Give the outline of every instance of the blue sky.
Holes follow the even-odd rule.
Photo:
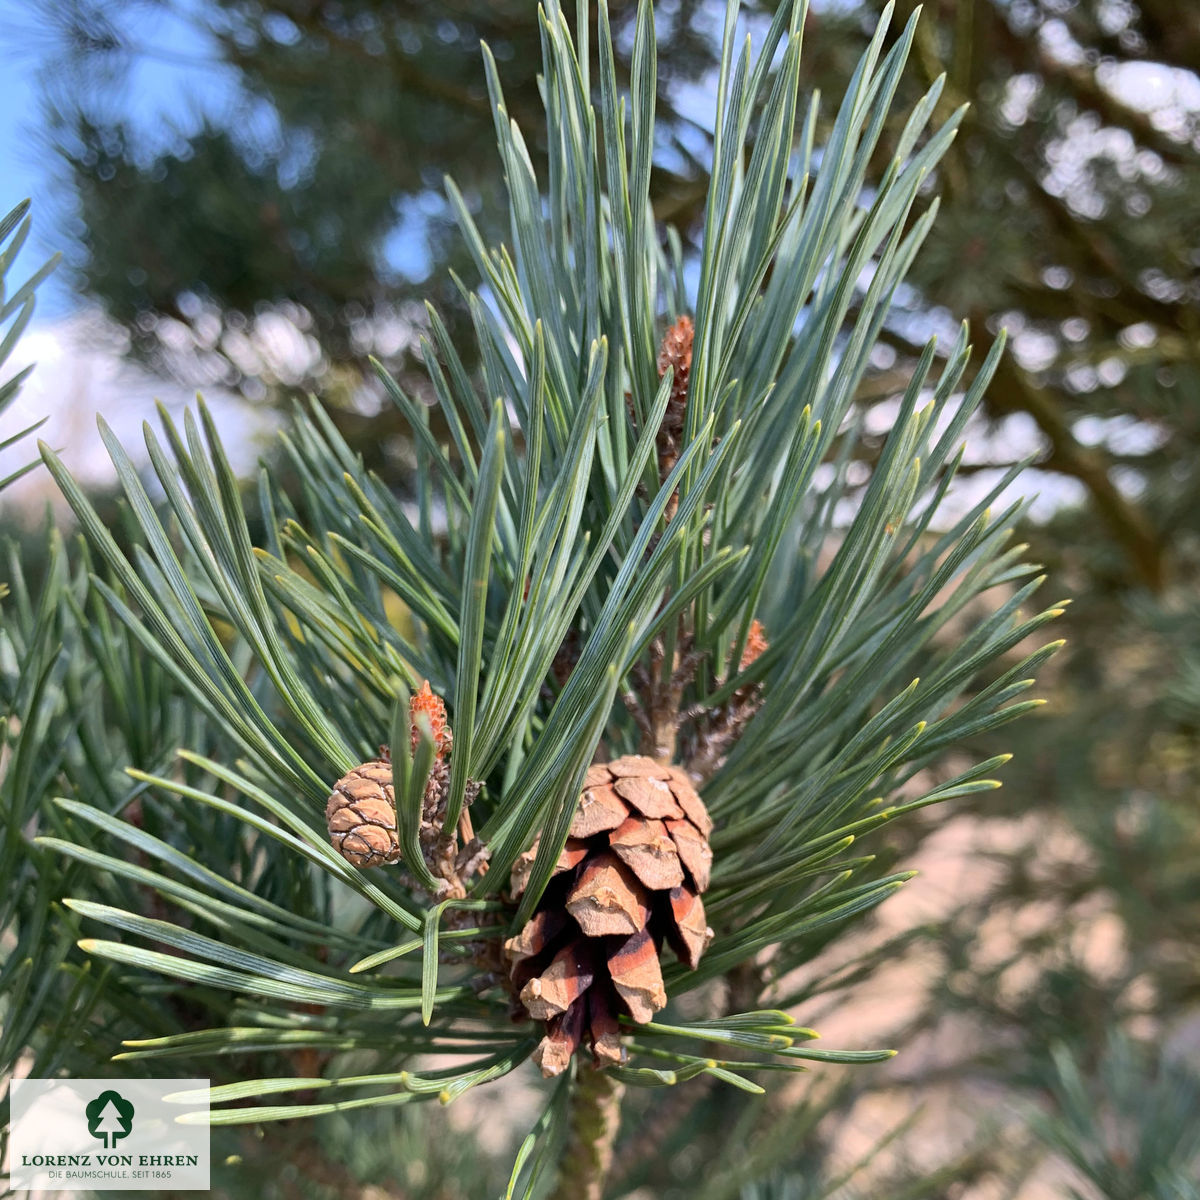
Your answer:
[[[49,180],[44,163],[44,154],[35,143],[38,120],[38,106],[35,82],[37,57],[30,49],[14,43],[17,23],[26,24],[30,7],[11,0],[0,0],[0,210],[6,212],[24,197],[32,197],[35,207],[35,235],[21,253],[14,278],[24,279],[49,252],[45,222],[36,219],[39,213],[47,207]],[[53,310],[61,313],[68,303],[62,288],[51,281],[42,290],[37,316],[43,319]]]
[[[229,118],[235,127],[271,143],[275,116],[266,105],[247,101],[234,71],[220,61],[219,49],[206,27],[206,0],[174,0],[168,5],[109,0],[100,7],[138,51],[120,85],[103,90],[104,114],[136,125],[139,144],[150,152],[195,130],[203,118]],[[34,232],[18,264],[16,278],[24,278],[55,250],[70,248],[69,211],[70,194],[59,176],[59,164],[45,134],[43,75],[53,76],[62,42],[48,15],[45,0],[0,0],[0,213],[28,195],[34,201]],[[423,229],[424,219],[419,207],[405,214],[380,249],[385,261],[402,268],[410,278],[420,278],[431,267]],[[36,320],[56,320],[79,307],[62,273],[40,291]]]
[[[33,198],[34,231],[18,262],[15,278],[24,278],[55,250],[63,248],[70,234],[60,226],[69,199],[57,174],[57,162],[46,138],[39,73],[55,70],[54,56],[60,45],[41,0],[0,0],[0,210],[5,212],[26,196]],[[203,114],[217,114],[236,100],[236,85],[231,72],[216,61],[212,44],[194,15],[203,7],[203,0],[180,0],[170,7],[150,9],[125,1],[120,5],[107,5],[135,33],[142,51],[120,90],[113,95],[118,112],[152,136],[168,137],[194,127]],[[57,319],[78,307],[62,277],[41,289],[35,321]]]
[[[75,476],[91,484],[110,480],[113,472],[95,429],[95,414],[102,413],[139,462],[140,421],[153,417],[155,400],[176,411],[195,398],[191,390],[148,374],[122,361],[120,336],[98,319],[95,310],[73,296],[61,271],[40,288],[34,320],[6,365],[5,376],[33,362],[38,366],[4,419],[6,433],[47,416],[39,435],[59,450]],[[53,251],[70,248],[70,196],[45,133],[40,77],[58,47],[42,0],[0,0],[0,213],[29,196],[33,201],[33,231],[9,277],[18,284],[38,268]],[[216,114],[236,103],[238,96],[232,74],[215,62],[201,26],[187,19],[205,0],[172,0],[172,14],[151,13],[133,0],[106,0],[108,9],[129,22],[136,9],[138,43],[151,52],[141,55],[115,100],[115,110],[153,137],[168,138],[193,127],[203,113]],[[33,472],[5,496],[34,514],[59,499],[45,472]],[[218,389],[206,395],[227,428],[246,428],[245,413]],[[251,467],[260,437],[256,429],[235,440],[242,470]],[[0,453],[0,478],[28,460],[24,443]]]

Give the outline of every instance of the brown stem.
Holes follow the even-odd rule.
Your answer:
[[[683,694],[695,676],[697,668],[706,656],[692,649],[685,617],[681,614],[676,633],[676,645],[669,674],[665,669],[665,650],[661,641],[657,639],[651,648],[646,701],[643,718],[638,723],[642,734],[640,752],[668,766],[676,760],[678,731],[683,719]]]
[[[551,1200],[602,1200],[605,1182],[612,1164],[614,1148],[620,1120],[620,1105],[626,1087],[607,1071],[582,1067],[578,1070],[572,1098],[573,1109],[569,1141],[562,1161],[559,1178]]]
[[[763,964],[753,958],[742,962],[726,973],[725,978],[728,990],[725,1002],[725,1010],[728,1015],[758,1009],[766,984],[766,976]]]
[[[672,761],[677,724],[677,710],[671,707],[670,688],[663,681],[665,654],[665,646],[659,637],[650,646],[646,696],[644,707],[645,723],[640,725],[642,734],[640,752],[659,761],[668,763]]]

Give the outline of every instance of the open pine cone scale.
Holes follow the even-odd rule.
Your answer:
[[[504,945],[512,984],[529,1016],[547,1022],[547,1032],[534,1055],[545,1076],[560,1074],[576,1050],[586,1043],[598,1068],[625,1061],[617,1022],[622,1013],[643,1024],[667,1003],[660,962],[663,941],[693,970],[711,938],[700,895],[708,886],[712,856],[708,840],[713,823],[686,773],[642,756],[628,756],[589,768],[570,834],[532,919]],[[514,897],[524,893],[537,850],[536,844],[515,863],[510,880]]]

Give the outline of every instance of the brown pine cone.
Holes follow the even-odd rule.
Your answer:
[[[511,981],[530,1017],[547,1022],[547,1033],[533,1056],[546,1077],[563,1072],[576,1048],[587,1042],[597,1068],[624,1062],[617,1015],[622,1012],[645,1024],[667,1003],[660,963],[663,940],[693,970],[712,937],[699,894],[708,887],[712,855],[708,840],[713,822],[686,773],[642,756],[628,756],[589,768],[569,838],[533,917],[518,935],[504,943]],[[525,891],[537,844],[515,863],[511,876],[514,896]]]
[[[327,825],[332,843],[342,856],[361,869],[398,861],[400,856],[391,763],[381,758],[362,764],[337,781],[326,805]]]
[[[398,862],[401,856],[395,812],[395,799],[390,749],[381,745],[379,758],[356,767],[335,784],[326,806],[326,821],[332,844],[353,865],[363,868]],[[411,728],[411,752],[415,754],[420,737],[418,717],[423,714],[429,721],[435,747],[435,755],[424,798],[425,824],[430,825],[440,816],[439,805],[449,778],[448,758],[452,749],[453,739],[443,700],[434,694],[427,679],[409,701]],[[440,834],[440,827],[425,839],[432,842]]]

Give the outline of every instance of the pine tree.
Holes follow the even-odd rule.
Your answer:
[[[6,1053],[31,1046],[40,1070],[118,1053],[122,1067],[213,1077],[212,1123],[235,1125],[337,1115],[350,1135],[397,1107],[454,1099],[537,1060],[556,1080],[511,1172],[508,1195],[601,1196],[628,1088],[762,1091],[811,1064],[880,1062],[890,1049],[818,1049],[790,1011],[812,999],[795,971],[908,880],[857,847],[898,816],[992,788],[1003,754],[934,774],[948,750],[1029,710],[1030,676],[1055,646],[1029,647],[1059,607],[1025,612],[1040,580],[1009,537],[1022,505],[989,511],[1008,479],[962,515],[946,515],[964,429],[1002,349],[960,390],[971,347],[964,327],[936,373],[929,344],[865,484],[854,473],[854,395],[885,316],[937,213],[926,186],[961,117],[931,127],[941,83],[908,115],[896,155],[866,191],[867,170],[915,34],[911,20],[885,53],[886,17],[854,72],[826,145],[815,147],[816,97],[801,109],[802,3],[782,6],[756,47],[740,37],[735,0],[725,15],[705,237],[694,270],[670,232],[660,241],[648,203],[657,73],[652,5],[638,6],[629,96],[619,96],[607,11],[571,26],[553,2],[541,18],[548,172],[539,184],[489,54],[484,59],[509,198],[510,243],[488,247],[454,185],[447,185],[479,278],[464,294],[473,321],[478,380],[432,308],[427,372],[450,440],[434,437],[428,411],[385,374],[380,377],[418,445],[417,504],[408,507],[360,465],[317,402],[298,408],[280,446],[299,488],[285,492],[267,464],[243,493],[206,408],[145,433],[154,478],[145,481],[105,425],[101,429],[128,504],[123,524],[109,529],[49,446],[41,452],[84,533],[72,567],[58,542],[36,606],[18,570],[4,636],[14,645],[23,734],[5,733],[28,776],[5,790],[6,848],[38,828],[19,869],[31,885],[6,916],[22,944],[56,946],[32,982],[67,1006],[38,1008]]]
[[[1032,1112],[1029,1126],[1040,1139],[1060,1153],[1099,1194],[1114,1197],[1145,1197],[1149,1200],[1190,1199],[1200,1194],[1196,1171],[1200,1158],[1200,1130],[1194,1117],[1200,1104],[1200,1076],[1188,1062],[1165,1053],[1149,1054],[1118,1034],[1112,1034],[1102,1047],[1094,1070],[1089,1071],[1065,1045],[1056,1045],[1048,1061],[1042,1062],[1039,1074],[1053,1105],[1049,1112]]]
[[[101,1112],[96,1128],[97,1133],[102,1135],[105,1147],[111,1150],[117,1137],[124,1135],[127,1131],[121,1116],[113,1102],[109,1101]]]

